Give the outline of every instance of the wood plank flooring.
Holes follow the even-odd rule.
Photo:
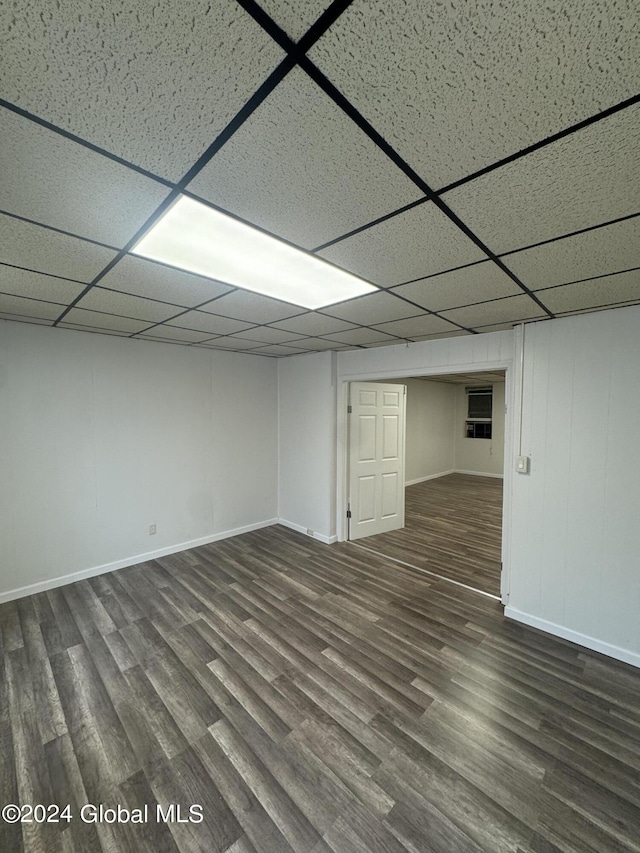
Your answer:
[[[360,545],[385,555],[493,595],[500,596],[502,512],[502,479],[459,474],[453,474],[405,487],[405,525],[403,529],[368,537],[357,541]]]
[[[505,620],[498,602],[388,562],[348,544],[328,546],[280,527],[272,527],[1,605],[0,798],[4,803],[71,804],[72,820],[49,825],[0,823],[0,850],[54,853],[196,851],[238,853],[469,853],[481,851],[522,853],[640,851],[640,671]],[[82,823],[78,811],[86,803],[132,809],[150,806],[146,824]],[[193,803],[202,806],[202,823],[156,821],[156,804],[166,810],[172,803],[181,807],[183,821]]]

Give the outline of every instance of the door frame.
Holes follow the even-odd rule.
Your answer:
[[[351,382],[400,379],[448,374],[483,372],[499,370],[505,370],[505,418],[501,557],[502,561],[501,584],[501,602],[506,605],[509,600],[511,568],[511,532],[512,486],[515,469],[515,456],[516,440],[520,430],[521,411],[518,403],[521,378],[517,360],[504,359],[488,362],[450,365],[444,364],[428,367],[400,368],[384,371],[370,371],[363,373],[348,373],[338,376],[337,401],[337,458],[336,531],[338,542],[348,541],[347,513],[349,481],[349,424],[347,410],[349,402],[349,386]],[[515,327],[514,332],[521,334],[521,327]],[[517,343],[521,335],[516,334]]]

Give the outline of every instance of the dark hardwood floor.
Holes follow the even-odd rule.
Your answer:
[[[357,540],[359,545],[490,594],[500,596],[502,512],[502,496],[503,486],[502,479],[460,474],[451,474],[405,488],[405,528]]]
[[[72,820],[49,825],[0,823],[0,851],[83,853],[90,851],[195,851],[239,853],[406,853],[487,851],[600,853],[640,850],[640,671],[506,620],[498,602],[384,560],[349,544],[327,546],[281,527],[272,527],[1,605],[0,760],[1,803],[71,804]],[[147,824],[82,823],[78,811],[86,803],[133,809],[150,805]],[[192,804],[202,805],[202,823],[156,821],[156,803],[167,809],[171,803],[181,806],[183,820]]]

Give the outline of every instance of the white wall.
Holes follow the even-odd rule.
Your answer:
[[[278,360],[279,426],[279,522],[305,533],[310,528],[315,536],[325,542],[335,541],[336,451],[336,413],[335,354],[325,351]]]
[[[511,591],[506,614],[640,666],[640,314],[640,307],[631,307],[525,326],[523,393],[522,452],[531,456],[531,474],[514,476],[513,486]]]
[[[0,599],[32,584],[54,585],[56,579],[104,566],[108,568],[137,562],[149,552],[170,550],[274,520],[277,515],[277,363],[270,359],[0,321],[0,552],[2,556]],[[157,534],[149,537],[148,524],[157,523]]]
[[[455,387],[449,384],[410,378],[402,381],[407,387],[405,479],[408,484],[416,483],[431,477],[453,472],[454,467],[455,401]]]
[[[492,439],[479,439],[467,438],[465,428],[468,411],[468,396],[463,384],[456,386],[455,455],[455,469],[461,472],[499,476],[503,476],[504,462],[505,389],[505,382],[493,383]]]

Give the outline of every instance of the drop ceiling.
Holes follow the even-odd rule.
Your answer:
[[[419,0],[358,0],[329,3],[316,0],[185,0],[179,3],[78,1],[47,6],[19,0],[0,9],[3,40],[0,91],[0,319],[277,357],[309,352],[379,346],[508,328],[515,324],[640,302],[640,11],[636,0],[572,0],[556,6],[525,0],[465,4]],[[134,244],[181,193],[199,199],[372,282],[380,291],[313,312],[131,255]]]
[[[416,378],[426,381],[434,381],[448,384],[472,386],[484,386],[496,383],[505,382],[505,371],[477,371],[477,372],[453,374],[446,374],[430,376],[422,376]]]

